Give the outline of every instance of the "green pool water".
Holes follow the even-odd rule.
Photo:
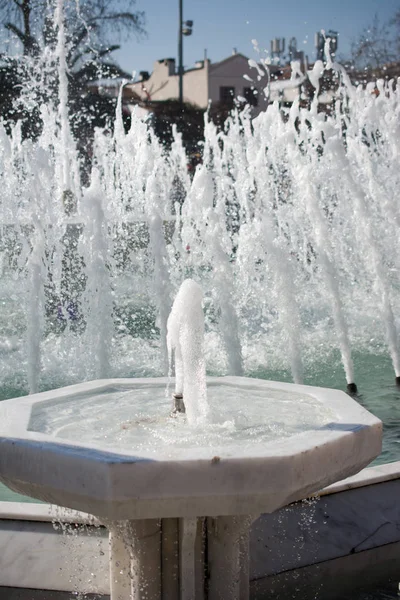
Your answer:
[[[382,420],[384,425],[383,446],[383,451],[373,464],[381,464],[400,460],[400,389],[395,385],[392,365],[389,357],[383,354],[374,355],[363,353],[354,353],[355,378],[359,391],[356,400],[363,406]],[[345,382],[339,356],[333,354],[328,361],[311,363],[306,369],[305,384],[340,389],[345,389]],[[255,372],[248,373],[249,376],[278,381],[291,381],[290,372],[263,369]],[[30,502],[36,501],[19,495],[0,484],[0,500]],[[20,387],[4,386],[0,390],[0,400],[19,396],[24,392]]]
[[[382,420],[383,424],[383,449],[381,455],[371,464],[382,464],[400,460],[400,389],[395,383],[395,376],[390,358],[383,354],[374,355],[366,353],[353,353],[355,372],[355,380],[358,387],[358,394],[355,398],[362,406]],[[345,390],[346,386],[342,367],[338,355],[332,355],[329,361],[314,363],[306,370],[304,384]],[[258,377],[280,381],[291,381],[290,373],[264,370],[253,374]]]

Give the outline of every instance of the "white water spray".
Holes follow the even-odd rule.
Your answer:
[[[78,185],[79,164],[72,138],[60,134],[62,123],[68,126],[64,105],[42,107],[43,131],[38,141],[23,140],[19,126],[0,136],[1,219],[0,246],[2,305],[0,336],[4,349],[12,337],[14,351],[2,356],[0,376],[6,381],[20,380],[25,388],[76,381],[101,373],[162,375],[166,371],[160,348],[172,297],[185,277],[194,277],[204,291],[205,357],[213,373],[265,373],[291,369],[296,382],[306,377],[315,361],[329,361],[339,345],[348,383],[353,378],[350,350],[380,352],[388,344],[396,375],[399,371],[398,336],[400,261],[397,225],[400,218],[396,199],[400,181],[398,162],[400,148],[395,119],[400,113],[400,89],[382,82],[378,99],[369,89],[342,89],[331,115],[318,114],[314,105],[309,109],[294,107],[291,116],[275,104],[254,120],[245,112],[230,120],[223,132],[206,122],[203,162],[191,181],[186,170],[185,152],[178,134],[169,152],[154,137],[149,124],[133,112],[131,130],[125,133],[120,119],[113,133],[96,131],[93,149],[93,175],[88,190]],[[80,230],[76,251],[72,252],[67,234],[73,226]],[[81,268],[85,283],[73,299],[74,278]],[[61,198],[76,206],[76,214],[66,215]],[[79,328],[71,299],[80,307]],[[97,344],[95,333],[101,333],[102,345]],[[313,73],[317,88],[321,74]]]
[[[182,395],[188,421],[190,425],[205,423],[209,412],[209,407],[207,399],[206,372],[204,353],[204,318],[202,306],[203,294],[201,287],[193,280],[187,279],[182,284],[174,301],[167,325],[167,342],[170,364],[172,363],[172,352],[175,351],[175,395]]]

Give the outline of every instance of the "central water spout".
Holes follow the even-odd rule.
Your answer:
[[[185,412],[190,426],[205,422],[209,413],[209,406],[207,398],[206,375],[206,370],[204,352],[204,317],[202,305],[203,299],[202,288],[193,280],[187,279],[182,284],[174,301],[167,324],[167,342],[170,370],[172,372],[172,357],[174,352],[175,364],[175,387],[173,412]]]

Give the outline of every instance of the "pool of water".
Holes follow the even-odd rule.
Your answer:
[[[380,456],[375,460],[373,464],[381,464],[400,460],[400,389],[395,385],[392,365],[389,357],[384,354],[354,353],[355,378],[359,391],[357,401],[384,422],[383,450]],[[333,354],[323,362],[312,362],[307,366],[305,384],[340,389],[344,389],[345,385],[343,370],[341,366],[339,356]],[[291,381],[290,372],[264,369],[249,373],[249,376],[278,381]],[[17,386],[8,385],[0,388],[0,399],[12,398],[23,394],[24,390]],[[6,500],[31,501],[27,498],[17,495],[0,485],[0,500]],[[59,385],[61,386],[67,383],[60,379]],[[125,376],[131,376],[128,372]]]
[[[236,456],[238,444],[243,452],[251,451],[259,446],[296,435],[307,434],[328,426],[336,418],[333,411],[313,396],[302,393],[249,385],[238,386],[222,381],[209,381],[207,390],[209,413],[206,424],[200,423],[190,428],[182,415],[171,416],[171,401],[164,384],[138,385],[129,387],[113,385],[99,391],[80,393],[59,399],[46,402],[34,407],[28,429],[62,439],[93,444],[105,449],[134,450],[145,456],[162,456],[178,460],[187,449],[201,451],[211,448],[221,457]]]

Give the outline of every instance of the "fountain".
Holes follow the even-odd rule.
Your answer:
[[[316,491],[322,487],[357,472],[371,461],[381,451],[381,422],[342,392],[325,389],[236,377],[209,378],[206,384],[203,335],[202,289],[189,278],[181,285],[168,320],[168,348],[175,351],[175,397],[183,402],[171,414],[165,392],[168,378],[100,380],[2,402],[0,406],[0,480],[14,490],[57,505],[80,510],[96,516],[109,528],[111,600],[166,600],[170,598],[243,600],[249,597],[249,528],[255,518]]]
[[[63,38],[62,0],[58,0],[55,16],[59,44],[48,63],[58,68],[60,87],[59,105],[42,107],[43,130],[37,141],[23,140],[18,125],[7,132],[0,123],[0,280],[0,397],[16,399],[1,401],[1,479],[15,491],[97,515],[110,528],[113,600],[143,586],[148,597],[177,597],[178,584],[182,598],[200,597],[207,583],[209,598],[247,596],[247,531],[252,519],[361,469],[380,451],[380,423],[346,395],[332,390],[303,386],[313,370],[319,382],[324,362],[331,372],[342,370],[349,392],[355,392],[354,354],[380,362],[387,352],[399,383],[398,318],[400,307],[399,211],[395,200],[399,182],[399,87],[390,82],[377,84],[378,96],[369,88],[352,88],[338,64],[330,65],[341,79],[332,114],[318,114],[317,100],[307,110],[295,102],[289,110],[275,104],[253,121],[247,112],[233,114],[221,132],[206,118],[202,161],[191,180],[187,172],[185,152],[178,132],[168,152],[157,140],[149,124],[133,112],[131,130],[124,133],[119,103],[113,132],[97,130],[94,141],[89,185],[81,185],[79,161],[68,123]],[[197,327],[192,370],[180,371],[190,335],[178,318],[169,319],[174,295],[187,277],[197,281],[204,292],[204,324],[199,319],[199,290],[188,284],[197,301],[190,305]],[[164,394],[170,354],[174,352],[176,374],[173,407]],[[243,374],[265,378],[272,373],[295,384],[242,378]],[[198,379],[206,364],[213,377]],[[316,68],[311,81],[319,86]]]

